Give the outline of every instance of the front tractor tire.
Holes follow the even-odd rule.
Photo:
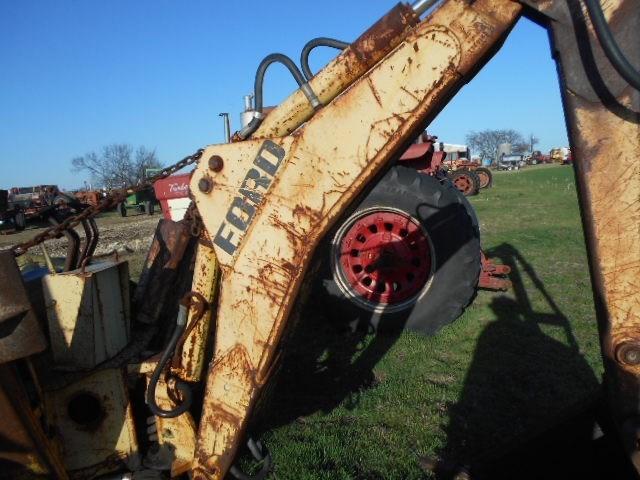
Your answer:
[[[479,179],[479,188],[481,189],[488,188],[492,188],[493,179],[492,172],[487,168],[483,167],[479,167],[474,170]]]
[[[397,166],[389,171],[357,207],[353,213],[335,229],[330,243],[320,253],[327,255],[330,268],[322,268],[322,302],[333,317],[354,324],[370,325],[379,330],[397,330],[405,328],[429,335],[457,319],[474,297],[480,272],[480,242],[475,214],[466,200],[447,179],[441,181],[408,168]]]
[[[480,187],[480,178],[475,172],[465,169],[460,169],[448,173],[448,176],[455,187],[465,196],[472,196],[478,194]]]

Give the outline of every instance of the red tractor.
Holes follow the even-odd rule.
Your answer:
[[[527,162],[527,163],[531,165],[544,164],[552,163],[552,160],[549,154],[543,154],[541,151],[537,150],[532,153],[532,154],[529,158]]]
[[[491,171],[488,168],[482,167],[479,163],[472,161],[469,148],[465,145],[446,144],[441,142],[438,145],[439,150],[445,152],[446,156],[443,165],[454,185],[466,196],[474,195],[478,193],[480,189],[491,188],[493,180]]]

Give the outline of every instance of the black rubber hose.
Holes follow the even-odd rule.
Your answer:
[[[155,397],[157,384],[162,373],[166,365],[171,358],[174,352],[177,343],[184,331],[186,326],[187,309],[181,304],[177,323],[171,338],[161,356],[151,377],[147,390],[146,400],[149,408],[154,415],[164,418],[173,418],[181,415],[187,411],[190,407],[192,402],[192,393],[190,388],[186,383],[176,380],[176,387],[182,395],[182,403],[178,406],[171,410],[164,410],[157,405]]]
[[[334,39],[325,37],[320,37],[311,40],[303,47],[300,60],[303,72],[307,80],[311,80],[314,75],[309,66],[309,56],[312,50],[320,46],[330,47],[342,50],[346,49],[350,45],[349,43]]]
[[[632,86],[636,89],[640,91],[640,73],[631,64],[620,49],[608,25],[602,9],[599,0],[583,0],[586,6],[597,36],[600,43],[608,59],[619,74]]]
[[[275,53],[269,55],[262,60],[257,70],[255,79],[254,88],[255,110],[262,113],[263,105],[263,90],[264,78],[267,68],[274,63],[282,63],[291,73],[299,86],[307,82],[300,70],[291,58],[279,53]]]
[[[263,107],[263,92],[264,78],[267,68],[274,63],[282,63],[291,73],[299,86],[302,86],[306,81],[305,77],[292,59],[283,54],[277,53],[269,55],[263,59],[258,68],[256,73],[254,85],[254,97],[255,105],[254,107],[257,112],[262,113]],[[254,117],[247,126],[240,130],[239,134],[241,138],[245,139],[254,133],[262,122],[262,118]]]

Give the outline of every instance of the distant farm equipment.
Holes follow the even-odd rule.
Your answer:
[[[122,202],[117,205],[117,211],[122,217],[126,217],[131,209],[142,214],[153,215],[158,202],[155,196],[153,189],[149,188],[130,195]]]
[[[512,154],[510,155],[503,155],[500,159],[498,163],[498,170],[506,170],[510,171],[514,170],[518,170],[526,165],[526,161],[524,155],[518,154]]]
[[[556,148],[551,149],[550,153],[550,157],[553,163],[563,164],[563,165],[572,163],[572,157],[570,149],[567,147],[562,147]]]
[[[153,215],[158,202],[153,187],[152,186],[136,192],[128,196],[125,201],[121,202],[117,205],[117,210],[122,217],[127,216],[129,210],[134,210],[142,214]],[[161,169],[145,169],[145,178],[149,178],[160,173]]]
[[[477,194],[480,189],[488,188],[492,186],[493,182],[493,177],[491,172],[488,168],[484,167],[478,162],[472,161],[470,151],[467,145],[462,145],[448,144],[440,142],[439,149],[446,153],[445,159],[442,164],[453,183],[461,192],[467,196]]]
[[[4,190],[0,202],[0,217],[3,226],[7,225],[14,230],[23,230],[30,221],[60,222],[73,213],[75,209],[85,206],[87,204],[63,192],[55,185],[38,185],[25,187],[13,187],[8,191]]]
[[[20,209],[16,209],[8,200],[8,190],[0,190],[0,227],[4,230],[8,228],[10,229],[21,230],[25,228],[26,220],[24,213]]]
[[[528,160],[528,163],[532,165],[540,164],[544,164],[551,163],[551,159],[550,155],[542,154],[542,152],[538,150],[535,150],[531,155]]]
[[[76,199],[82,203],[93,206],[97,206],[100,202],[100,200],[105,196],[104,192],[97,190],[82,190],[73,193],[73,195]]]
[[[60,191],[56,185],[36,185],[38,186],[18,187],[14,187],[9,190],[8,199],[9,205],[18,210],[24,213],[27,220],[40,216],[46,208],[52,206],[60,195]]]

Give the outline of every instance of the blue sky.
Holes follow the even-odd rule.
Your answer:
[[[295,2],[289,0],[272,2],[170,1],[31,0],[16,2],[0,2],[0,188],[54,182],[66,189],[81,186],[87,175],[70,172],[71,158],[118,141],[155,148],[161,161],[167,165],[204,145],[222,142],[223,132],[219,111],[232,113],[232,128],[238,127],[243,95],[252,92],[255,69],[262,58],[272,52],[282,52],[297,60],[302,46],[312,37],[327,36],[351,41],[394,5],[394,1],[351,1]],[[511,128],[540,137],[542,150],[567,144],[558,85],[545,30],[527,20],[521,20],[493,61],[455,98],[428,129],[447,143],[463,143],[467,131],[489,128]],[[294,81],[276,65],[269,70],[265,86],[265,105],[278,103],[294,89]],[[312,54],[312,64],[317,70],[336,52],[319,49]]]

